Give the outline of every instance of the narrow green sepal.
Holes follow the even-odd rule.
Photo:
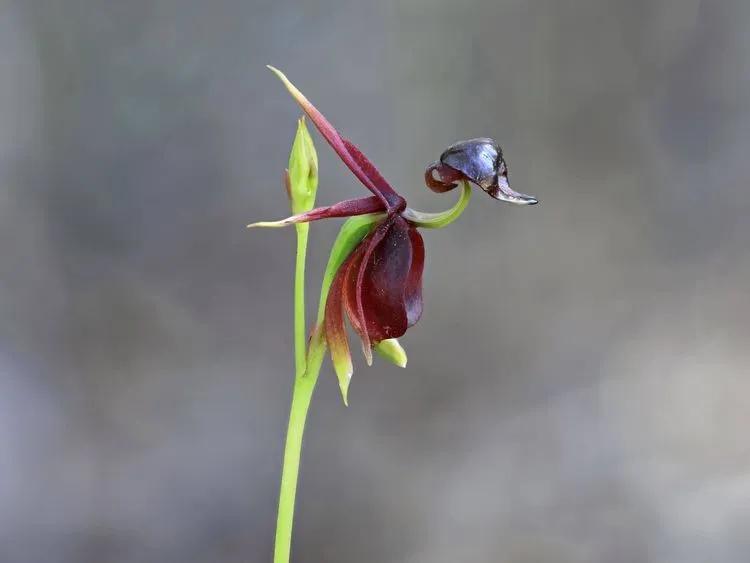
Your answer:
[[[374,345],[375,351],[382,357],[397,366],[403,368],[405,368],[407,364],[407,356],[405,351],[396,338],[384,340]]]
[[[286,186],[291,202],[292,212],[296,214],[308,211],[314,206],[318,183],[318,157],[310,134],[306,126],[304,116],[298,120],[298,126],[289,159],[289,165]]]

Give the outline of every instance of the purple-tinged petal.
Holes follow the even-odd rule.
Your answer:
[[[294,224],[315,221],[323,219],[354,216],[385,211],[385,206],[377,196],[371,196],[364,198],[345,200],[330,206],[317,208],[312,210],[277,221],[259,222],[247,225],[248,228],[257,227],[282,227]]]

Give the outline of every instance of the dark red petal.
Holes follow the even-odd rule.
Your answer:
[[[385,211],[385,207],[381,200],[376,196],[370,196],[368,197],[344,200],[333,205],[312,210],[299,216],[301,219],[294,222],[305,222],[328,218],[347,217]]]
[[[409,327],[413,326],[421,316],[423,308],[422,293],[422,277],[425,253],[424,248],[424,243],[421,235],[416,228],[410,226],[409,232],[412,248],[412,256],[411,267],[406,282],[404,294],[404,299],[407,317],[407,323]]]
[[[362,241],[339,269],[330,292],[326,308],[326,329],[332,340],[340,334],[345,340],[342,305],[355,331],[361,338],[364,353],[369,362],[372,355],[372,344],[391,338],[402,336],[408,328],[417,322],[422,312],[422,295],[421,286],[424,261],[424,244],[420,233],[400,215],[393,215],[378,226],[376,230]],[[349,349],[334,343],[348,353]],[[336,354],[343,357],[343,351]]]
[[[370,340],[376,342],[386,339],[401,337],[409,326],[409,318],[405,299],[407,282],[412,271],[413,247],[409,224],[401,216],[396,216],[379,243],[374,247],[369,258],[365,255],[366,264],[360,292],[363,304],[365,324]]]
[[[355,284],[356,312],[355,316],[359,323],[368,328],[367,315],[365,312],[363,294],[363,286],[364,278],[367,266],[375,249],[381,242],[387,234],[395,219],[400,217],[392,215],[379,225],[366,241],[365,249],[358,270]],[[363,352],[369,366],[372,362],[372,344],[369,331],[366,327],[361,334]]]
[[[316,107],[277,69],[271,68],[279,77],[300,106],[308,116],[322,135],[344,163],[366,187],[385,203],[392,205],[393,197],[400,198],[386,182],[379,187],[362,168],[362,167],[352,155],[345,141],[334,127]]]
[[[247,226],[249,227],[281,227],[293,224],[309,222],[330,218],[347,217],[386,211],[386,207],[377,196],[371,196],[363,198],[345,200],[330,206],[316,208],[306,212],[288,217],[279,221],[259,222]]]
[[[405,206],[405,200],[399,195],[395,191],[384,178],[375,166],[359,149],[359,148],[346,138],[342,138],[343,143],[349,151],[351,155],[367,176],[384,195],[390,204],[400,212],[400,207]]]

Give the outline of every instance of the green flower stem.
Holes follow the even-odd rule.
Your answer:
[[[290,557],[293,522],[296,492],[304,429],[308,411],[318,377],[320,363],[315,374],[310,374],[306,377],[296,376],[294,386],[283,463],[274,553],[274,563],[289,563]]]
[[[274,563],[289,563],[290,555],[295,501],[302,444],[305,422],[317,379],[318,368],[314,377],[304,377],[307,370],[305,307],[305,269],[309,230],[309,224],[297,224],[296,228],[297,242],[294,289],[294,341],[295,375],[282,470],[274,551]],[[293,214],[309,211],[314,205],[318,182],[318,164],[316,151],[303,119],[299,120],[289,159],[289,166],[284,179]]]
[[[295,225],[297,234],[297,247],[295,269],[294,296],[294,336],[295,364],[296,378],[301,377],[305,373],[306,367],[306,336],[305,307],[305,274],[306,256],[309,233],[309,224],[304,223]]]
[[[284,455],[280,491],[274,554],[274,563],[288,563],[290,559],[291,543],[296,492],[303,436],[307,415],[322,362],[322,355],[314,374],[307,371],[306,347],[305,300],[304,294],[306,254],[309,230],[309,224],[300,224],[295,226],[297,231],[297,248],[295,272],[294,301],[294,336],[295,358],[295,377]]]

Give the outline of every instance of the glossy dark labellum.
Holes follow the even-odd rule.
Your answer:
[[[492,138],[476,138],[455,143],[443,152],[439,160],[430,165],[425,172],[425,183],[434,191],[441,193],[455,188],[460,180],[466,180],[478,186],[492,197],[499,200],[524,205],[536,204],[538,202],[534,197],[516,192],[510,188],[508,177],[508,169],[504,159],[501,147]]]

